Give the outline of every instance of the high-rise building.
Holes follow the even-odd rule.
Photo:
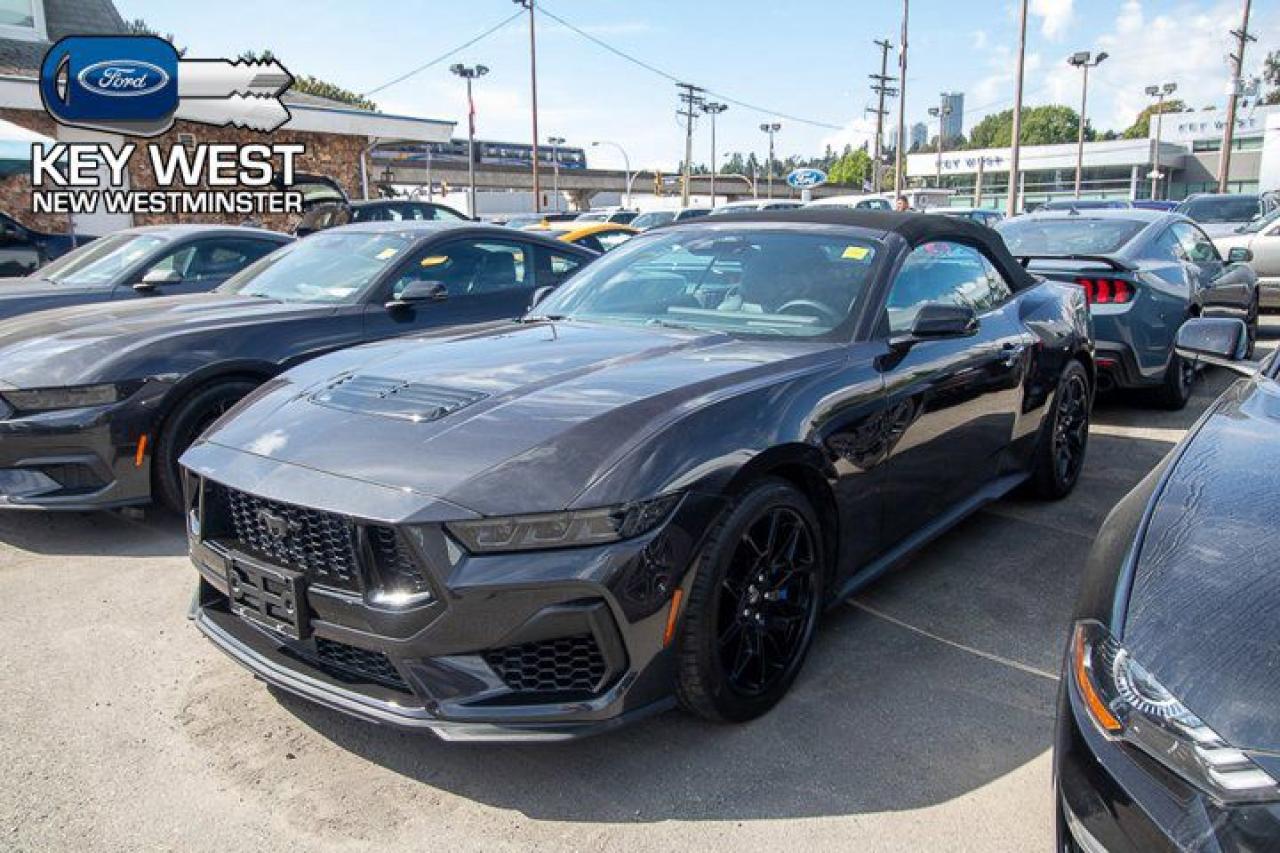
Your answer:
[[[963,136],[964,93],[942,93],[941,100],[944,110],[949,108],[949,112],[942,117],[942,133],[944,144]]]
[[[923,122],[917,122],[910,127],[910,149],[917,149],[925,147],[928,143],[929,139],[929,134],[927,125]]]

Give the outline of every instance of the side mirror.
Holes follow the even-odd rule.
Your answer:
[[[1257,363],[1246,360],[1248,348],[1248,333],[1245,323],[1239,319],[1225,318],[1191,318],[1180,327],[1175,339],[1175,350],[1181,356],[1188,359],[1228,368],[1247,375],[1253,373],[1258,367]]]
[[[911,337],[917,340],[936,339],[971,336],[979,330],[979,321],[975,309],[969,306],[932,302],[922,306],[915,319],[911,329]]]
[[[528,306],[528,310],[531,310],[542,302],[555,290],[555,286],[541,286],[534,290],[532,297]]]
[[[182,274],[172,269],[163,270],[159,269],[154,269],[147,272],[140,282],[134,284],[133,289],[142,292],[154,291],[157,287],[167,284],[177,284],[183,281]]]
[[[440,281],[414,281],[407,285],[398,297],[387,302],[385,307],[389,309],[402,309],[411,305],[420,303],[441,302],[448,298],[447,287]]]
[[[1252,261],[1254,257],[1252,251],[1247,247],[1237,246],[1229,249],[1226,260],[1228,264],[1235,264],[1248,263]]]

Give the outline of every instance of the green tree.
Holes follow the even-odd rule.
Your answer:
[[[1022,109],[1021,143],[1025,145],[1041,145],[1066,143],[1075,141],[1078,135],[1079,115],[1074,109],[1063,105],[1046,105]],[[1013,109],[988,115],[972,128],[965,148],[972,149],[1006,147],[1012,144],[1012,129]],[[1085,140],[1093,140],[1097,135],[1086,121]]]
[[[871,175],[872,161],[864,146],[854,150],[847,150],[830,167],[828,171],[828,179],[831,183],[861,186]]]
[[[1152,104],[1140,112],[1132,125],[1122,133],[1122,137],[1128,139],[1140,139],[1150,137],[1150,120],[1152,116],[1157,114],[1157,104]],[[1163,114],[1188,111],[1187,105],[1181,99],[1163,100],[1163,107],[1159,112]]]
[[[324,80],[308,75],[296,75],[291,90],[347,104],[362,110],[377,111],[377,104],[361,95]],[[270,49],[259,52],[243,51],[238,58],[247,61],[271,61],[276,58]]]

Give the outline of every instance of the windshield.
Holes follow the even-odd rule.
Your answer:
[[[1240,230],[1243,233],[1256,233],[1265,229],[1280,219],[1280,207],[1265,216],[1255,220],[1243,226]]]
[[[578,216],[575,221],[582,222],[603,222],[608,220],[608,213],[585,213]]]
[[[869,282],[873,262],[880,247],[876,241],[834,233],[815,234],[785,230],[697,228],[658,232],[631,240],[581,272],[539,306],[536,314],[623,325],[655,325],[774,337],[817,337],[832,331],[846,322]]]
[[[340,302],[350,300],[390,265],[397,262],[412,241],[409,237],[390,233],[352,232],[344,233],[322,232],[295,243],[256,262],[218,288],[220,292],[267,298],[290,302]]]
[[[1260,214],[1260,207],[1257,198],[1252,196],[1221,196],[1190,199],[1181,205],[1178,211],[1201,223],[1248,223]]]
[[[60,284],[79,286],[109,285],[114,283],[119,275],[140,261],[158,247],[168,242],[166,238],[150,235],[121,233],[98,239],[65,255],[36,273],[41,278]]]
[[[1090,218],[1083,216],[1044,218],[1033,216],[1024,216],[1002,221],[994,227],[1002,235],[1011,253],[1016,256],[1039,255],[1089,255],[1108,254],[1119,250],[1143,229],[1147,223],[1140,221],[1112,218]]]
[[[675,216],[674,212],[662,211],[664,212],[652,212],[641,214],[631,223],[633,227],[640,229],[644,229],[668,223],[674,220]]]

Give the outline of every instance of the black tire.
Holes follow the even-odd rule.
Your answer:
[[[1178,411],[1184,409],[1191,397],[1197,372],[1196,365],[1173,352],[1162,384],[1152,392],[1152,399],[1158,407],[1171,411]]]
[[[237,402],[257,387],[258,383],[247,380],[225,380],[199,387],[180,402],[165,420],[155,438],[152,460],[153,495],[165,507],[176,512],[183,511],[182,483],[178,462],[179,457],[204,430]]]
[[[768,478],[755,483],[721,516],[695,561],[695,574],[685,607],[677,643],[677,697],[685,710],[715,722],[744,722],[766,713],[783,697],[802,668],[823,603],[826,576],[822,534],[817,515],[804,494],[785,480]]]
[[[1253,359],[1255,355],[1259,331],[1260,303],[1260,297],[1255,294],[1251,307],[1246,319],[1246,323],[1248,338],[1248,343],[1245,359]]]
[[[1087,372],[1081,363],[1073,360],[1066,365],[1060,377],[1050,410],[1046,415],[1036,447],[1030,483],[1032,494],[1046,500],[1058,500],[1069,494],[1075,487],[1084,464],[1088,444],[1089,426],[1093,397]]]

